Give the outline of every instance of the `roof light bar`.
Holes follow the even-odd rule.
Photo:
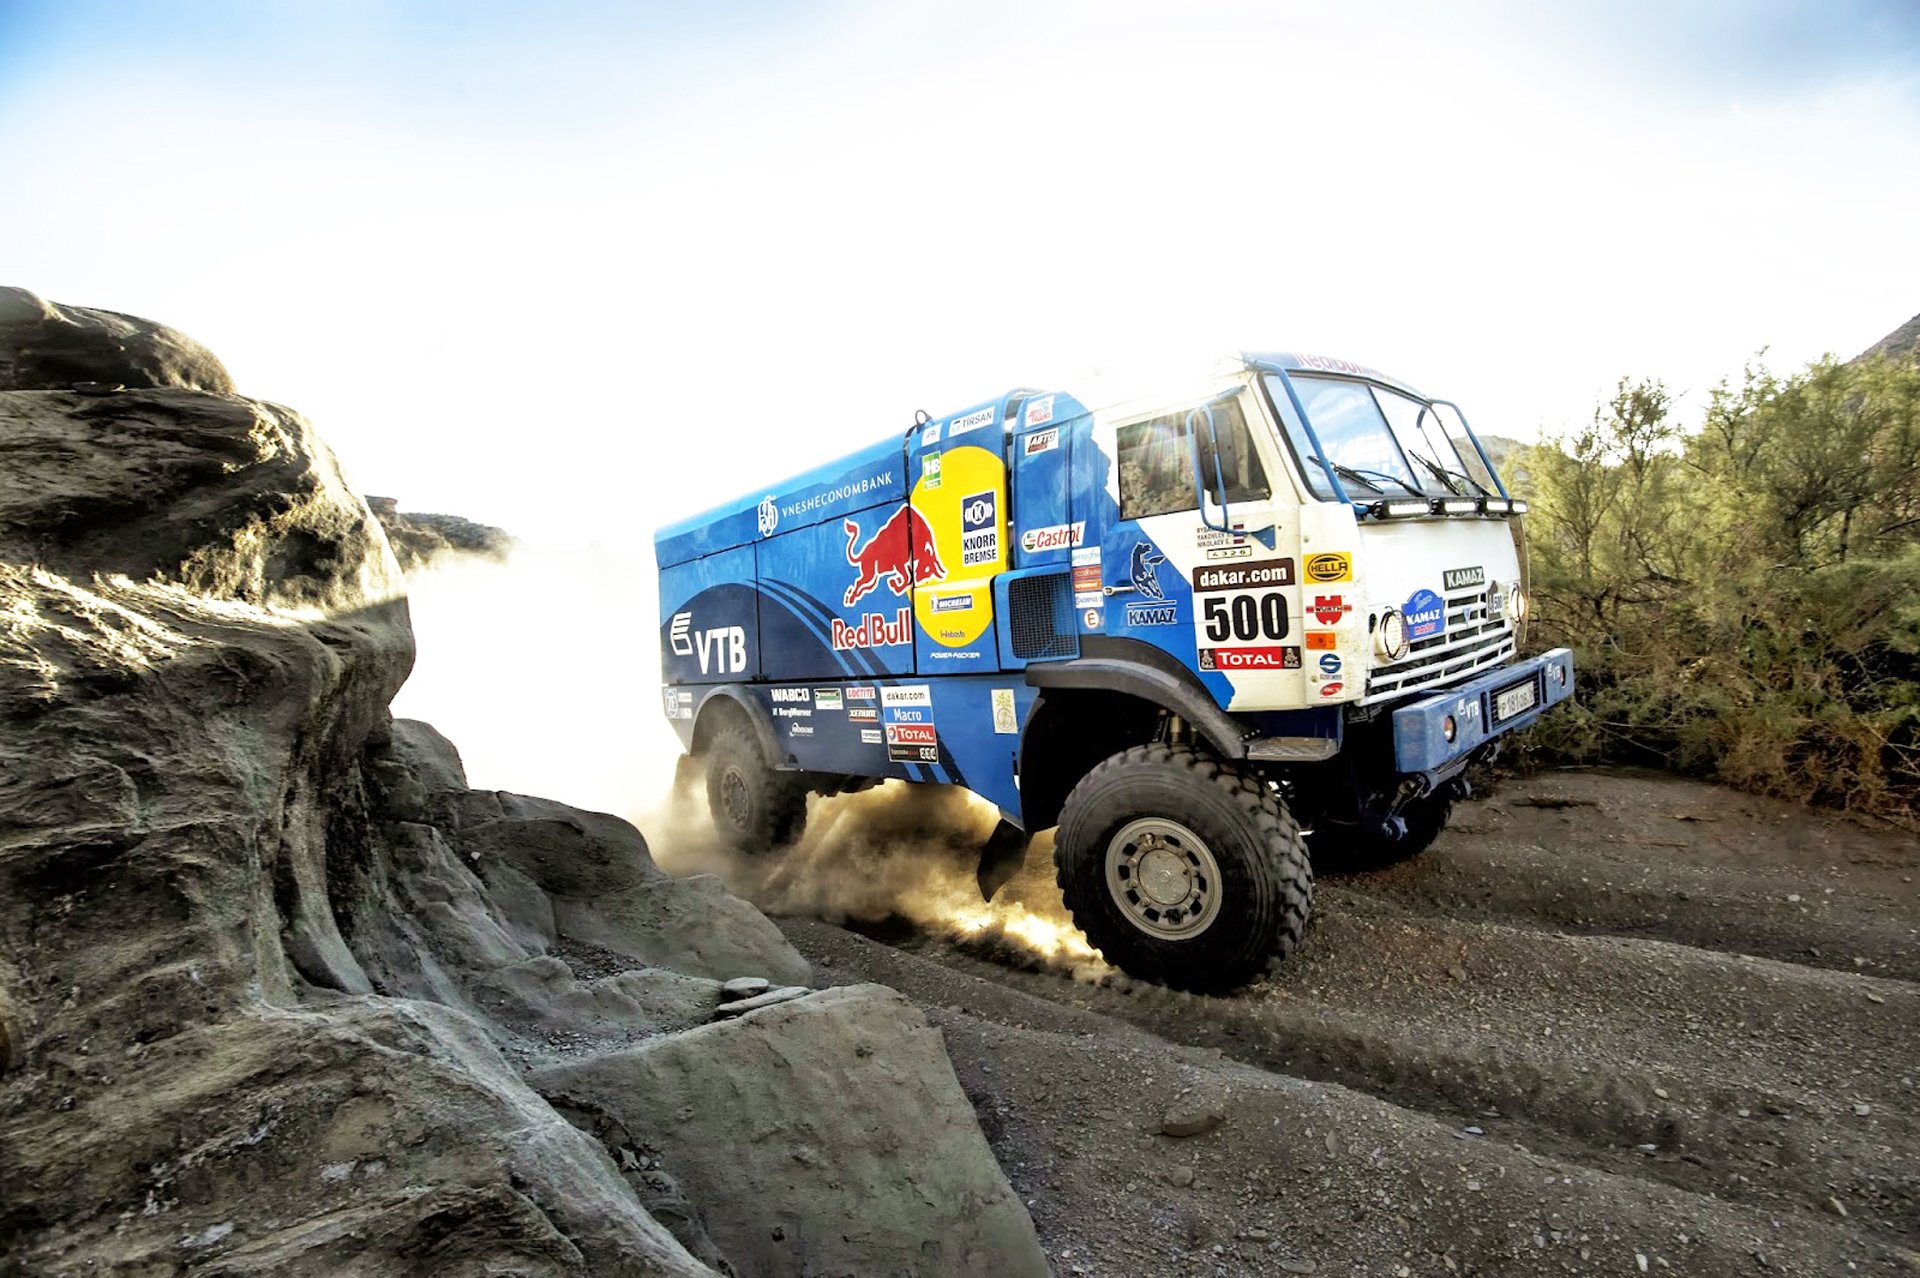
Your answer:
[[[1510,500],[1502,498],[1486,498],[1481,501],[1481,506],[1484,512],[1490,514],[1506,514],[1511,512],[1512,504]]]
[[[1432,513],[1431,505],[1427,500],[1383,500],[1372,503],[1370,510],[1373,515],[1378,518],[1423,516]]]
[[[1523,500],[1516,499],[1511,502],[1511,513],[1518,515],[1523,515],[1528,513],[1529,507],[1528,503]]]
[[[1444,499],[1439,502],[1439,507],[1444,514],[1473,514],[1479,512],[1479,503],[1477,499]]]

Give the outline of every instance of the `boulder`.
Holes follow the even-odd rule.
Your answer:
[[[883,986],[863,985],[821,991],[620,1052],[548,1066],[531,1074],[532,1086],[571,1112],[605,1114],[628,1130],[650,1132],[662,1166],[700,1207],[706,1232],[740,1272],[767,1275],[912,1273],[1046,1276],[1050,1270],[1025,1209],[1005,1182],[949,1063],[940,1034],[907,999]]]
[[[23,288],[0,286],[0,391],[108,387],[175,388],[230,396],[235,388],[223,364],[201,344],[166,326],[115,312],[49,303]]]

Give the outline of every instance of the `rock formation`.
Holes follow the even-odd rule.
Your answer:
[[[1920,314],[1894,330],[1856,357],[1855,362],[1881,357],[1899,362],[1920,361]]]
[[[413,661],[406,605],[389,541],[304,419],[286,409],[237,397],[217,359],[170,329],[0,290],[0,1203],[0,1273],[380,1274],[1046,1273],[1031,1224],[988,1151],[934,1030],[900,997],[873,985],[792,995],[717,1022],[729,978],[808,986],[810,970],[767,920],[709,880],[667,878],[626,822],[523,796],[468,790],[455,750],[424,724],[391,721],[386,708]]]
[[[367,496],[367,504],[380,522],[403,571],[412,573],[442,554],[462,554],[500,561],[505,559],[513,546],[513,538],[501,529],[454,515],[399,511],[397,498]]]

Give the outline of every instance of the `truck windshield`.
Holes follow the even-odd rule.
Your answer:
[[[1320,376],[1294,375],[1290,381],[1324,450],[1325,466],[1315,456],[1312,443],[1290,409],[1291,404],[1277,374],[1265,374],[1267,389],[1286,426],[1311,488],[1322,497],[1335,496],[1327,466],[1337,469],[1350,494],[1365,500],[1383,493],[1437,497],[1491,493],[1495,489],[1455,414],[1443,420],[1438,409],[1412,397],[1370,383]]]

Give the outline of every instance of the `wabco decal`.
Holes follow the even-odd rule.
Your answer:
[[[1323,552],[1307,556],[1304,562],[1304,573],[1307,581],[1322,584],[1351,581],[1351,556],[1343,552]]]
[[[918,511],[909,505],[901,505],[862,547],[857,545],[861,529],[851,518],[842,522],[847,535],[846,562],[858,569],[858,578],[844,593],[843,604],[849,607],[876,588],[884,578],[895,595],[905,595],[913,585],[941,580],[947,575],[932,533]]]
[[[1482,566],[1448,569],[1443,572],[1443,590],[1452,591],[1485,584],[1485,572]]]
[[[1071,524],[1055,525],[1028,529],[1022,533],[1021,548],[1029,554],[1080,546],[1084,538],[1085,524],[1083,520]]]
[[[770,698],[774,703],[802,704],[809,703],[811,698],[809,689],[801,687],[777,687],[770,690]]]
[[[1442,634],[1445,628],[1445,604],[1438,594],[1428,589],[1422,589],[1409,596],[1402,608],[1407,626],[1407,633],[1410,640],[1419,640]]]

